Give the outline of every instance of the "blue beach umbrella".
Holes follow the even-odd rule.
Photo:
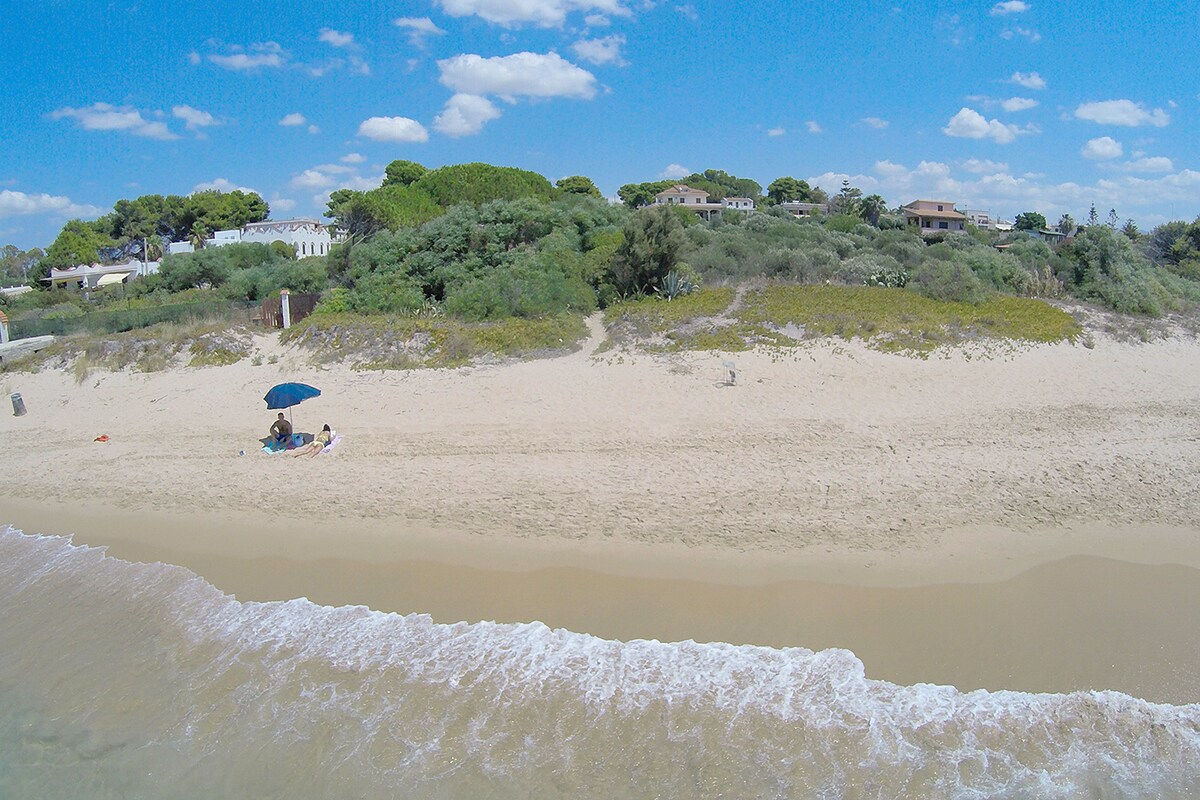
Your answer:
[[[280,384],[271,388],[264,397],[268,409],[288,409],[290,419],[290,408],[304,400],[319,396],[321,393],[319,389],[302,383],[289,382]]]

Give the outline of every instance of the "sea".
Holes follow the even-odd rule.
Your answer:
[[[424,614],[380,613],[361,606],[327,607],[306,601],[241,602],[180,566],[126,562],[64,538],[0,527],[0,798],[657,798],[1187,798],[1200,796],[1200,705],[1164,706],[1114,692],[1055,694],[960,690],[940,684],[904,686],[865,678],[863,663],[848,650],[781,649],[713,643],[608,640],[538,624],[437,624]]]

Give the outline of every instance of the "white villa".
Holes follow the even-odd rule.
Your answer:
[[[216,247],[239,243],[260,243],[269,245],[277,240],[293,247],[297,258],[327,255],[335,241],[326,226],[316,219],[308,218],[295,219],[250,223],[239,229],[217,231],[205,243],[205,247]],[[193,251],[192,244],[178,241],[169,246],[170,253],[185,253]]]
[[[981,229],[991,229],[994,224],[988,212],[979,210],[966,210],[963,212],[966,217],[969,224]]]
[[[902,207],[906,221],[909,225],[918,226],[922,234],[952,231],[964,231],[967,219],[965,215],[955,210],[953,202],[937,200],[916,200]]]
[[[97,263],[88,265],[78,265],[63,269],[52,268],[49,280],[52,286],[62,286],[89,290],[108,285],[127,282],[128,278],[158,273],[160,261],[144,261],[131,260],[123,264],[102,265]]]
[[[805,217],[817,215],[828,215],[829,208],[827,204],[811,203],[796,201],[786,201],[778,204],[777,207],[786,211],[796,217]]]

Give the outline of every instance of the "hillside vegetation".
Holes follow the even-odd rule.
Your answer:
[[[256,302],[285,288],[322,295],[313,319],[288,335],[291,341],[327,348],[345,345],[361,365],[456,365],[488,353],[525,356],[572,345],[583,335],[580,318],[602,308],[618,340],[652,348],[737,350],[761,345],[781,346],[821,336],[860,337],[883,349],[923,353],[941,344],[996,338],[1032,342],[1073,341],[1080,329],[1069,316],[1041,301],[1073,300],[1148,318],[1193,310],[1200,299],[1200,221],[1168,223],[1143,236],[1100,224],[1089,225],[1054,247],[1025,232],[1004,236],[982,231],[925,238],[849,185],[832,198],[799,180],[779,178],[764,198],[758,184],[714,169],[689,177],[716,193],[749,195],[761,204],[757,213],[730,212],[708,223],[681,207],[629,208],[659,184],[623,186],[628,205],[610,205],[582,175],[551,183],[536,173],[484,164],[464,164],[431,170],[406,160],[388,166],[383,186],[369,191],[335,190],[326,214],[347,237],[327,256],[296,260],[285,246],[236,245],[165,257],[159,274],[82,295],[47,289],[2,301],[16,325],[106,314],[108,322],[78,328],[101,331],[176,317],[146,309],[174,308]],[[831,216],[796,219],[773,205],[794,197],[829,200]],[[178,228],[181,204],[139,201],[117,203],[127,219],[160,211]],[[257,214],[259,207],[239,195],[230,213]],[[62,235],[74,238],[80,227],[69,222]],[[371,346],[372,336],[393,344]]]

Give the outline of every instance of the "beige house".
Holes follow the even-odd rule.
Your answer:
[[[709,193],[680,184],[668,188],[655,195],[654,206],[669,205],[681,205],[705,219],[710,220],[715,215],[719,217],[726,206],[722,203],[709,202]]]
[[[902,207],[907,224],[919,227],[921,234],[955,231],[964,231],[967,219],[965,215],[955,210],[953,202],[937,200],[916,200]]]

